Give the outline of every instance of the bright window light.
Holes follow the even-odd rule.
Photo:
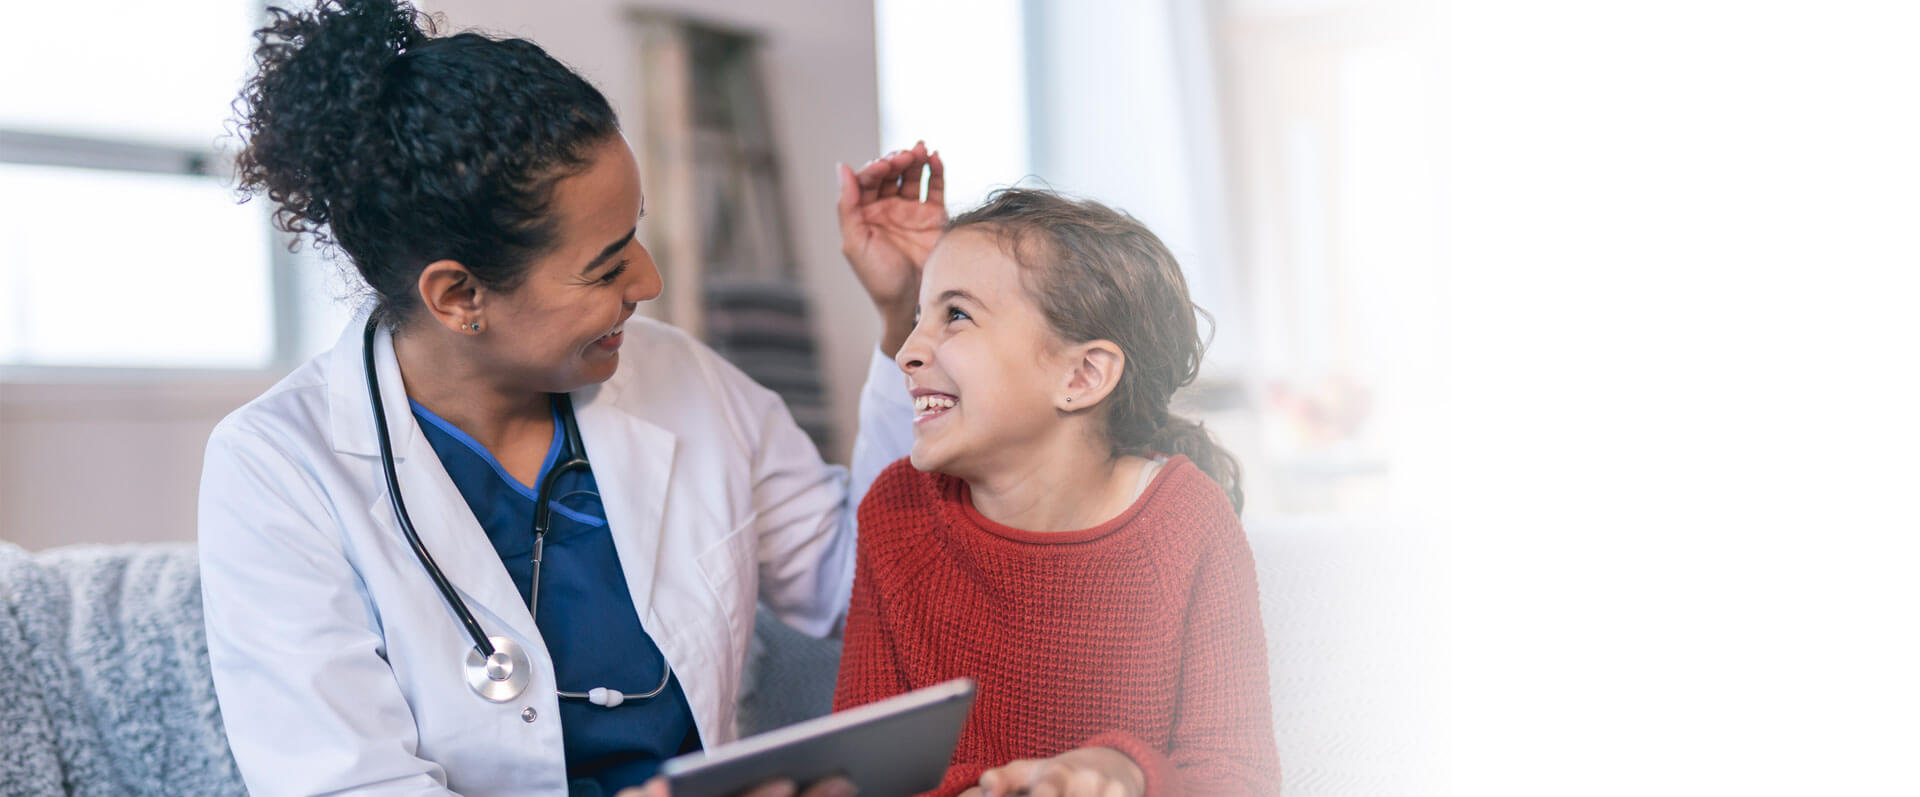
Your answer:
[[[0,75],[5,75],[5,101],[0,103],[0,128],[145,142],[203,149],[213,147],[247,73],[252,45],[250,34],[258,22],[259,0],[191,0],[187,2],[146,2],[142,0],[100,0],[83,8],[57,3],[9,3],[0,14]]]
[[[236,204],[234,191],[209,178],[0,163],[0,293],[0,362],[19,365],[214,367],[264,367],[272,357],[272,293],[269,279],[270,231],[263,203]]]
[[[993,188],[1016,183],[1030,171],[1023,5],[1019,0],[876,0],[876,13],[882,141],[883,149],[906,148],[920,138],[939,151],[946,165],[946,205],[956,212],[978,205]]]

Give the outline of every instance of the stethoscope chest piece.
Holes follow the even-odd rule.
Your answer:
[[[463,670],[467,682],[474,692],[486,700],[502,703],[514,700],[524,692],[531,680],[531,668],[529,660],[522,647],[509,638],[495,635],[488,638],[496,652],[490,657],[483,657],[477,647],[467,649]]]

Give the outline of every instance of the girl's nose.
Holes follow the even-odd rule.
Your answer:
[[[924,367],[929,356],[924,336],[920,333],[920,329],[917,325],[914,330],[902,344],[895,357],[896,362],[903,371],[910,374]]]

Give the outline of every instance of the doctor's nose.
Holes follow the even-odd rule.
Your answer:
[[[663,280],[656,263],[647,249],[636,242],[632,245],[637,250],[632,267],[633,277],[627,284],[623,298],[627,303],[636,303],[651,300],[658,297],[663,291]]]

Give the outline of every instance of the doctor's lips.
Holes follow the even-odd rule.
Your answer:
[[[623,332],[625,324],[625,319],[623,319],[620,325],[616,326],[612,330],[596,339],[592,343],[592,345],[610,349],[618,347],[623,337]]]
[[[916,423],[937,417],[957,405],[958,399],[953,395],[924,388],[916,388],[911,391],[914,403]]]

